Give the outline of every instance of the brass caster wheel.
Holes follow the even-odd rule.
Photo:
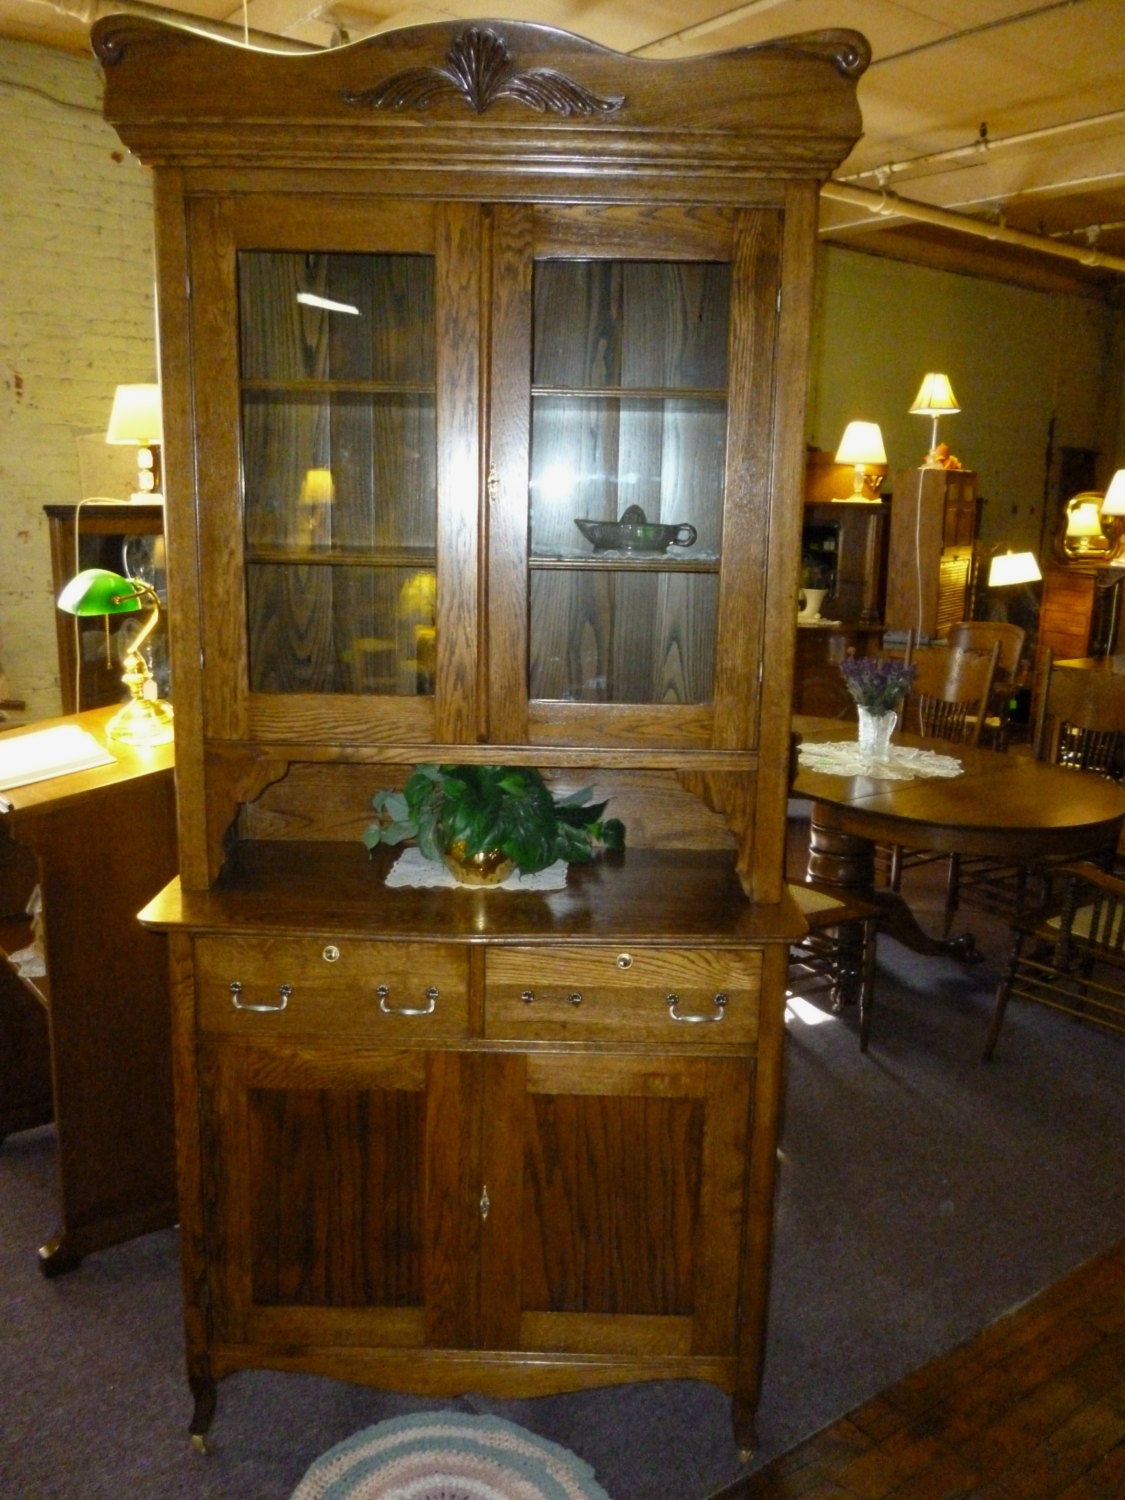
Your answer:
[[[193,1433],[191,1436],[191,1445],[194,1451],[200,1454],[206,1454],[208,1451],[206,1435],[201,1433]]]
[[[754,1448],[739,1448],[738,1453],[739,1463],[744,1467],[748,1466],[754,1458],[755,1452]]]

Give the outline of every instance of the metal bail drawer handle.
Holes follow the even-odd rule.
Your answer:
[[[564,998],[566,1002],[573,1006],[581,1005],[583,998],[582,993],[577,991],[568,993]],[[536,1002],[537,996],[533,990],[528,989],[521,992],[519,997],[522,1002],[526,1004],[531,1004]]]
[[[388,1004],[389,988],[386,984],[379,984],[376,990],[380,1009],[384,1014],[408,1017],[430,1015],[435,1009],[439,991],[436,986],[428,986],[424,993],[427,1003],[425,1007],[392,1006]]]
[[[229,987],[234,1008],[238,1010],[267,1013],[284,1011],[287,1007],[288,1001],[292,993],[292,986],[285,984],[280,985],[278,991],[280,1003],[254,1003],[242,1000],[241,996],[243,987],[240,981],[232,981]]]
[[[726,993],[720,991],[713,996],[713,1003],[716,1008],[715,1013],[710,1015],[696,1014],[678,1014],[677,1007],[680,998],[676,992],[669,993],[666,998],[670,1016],[673,1021],[687,1023],[705,1023],[718,1022],[724,1019],[728,997]]]

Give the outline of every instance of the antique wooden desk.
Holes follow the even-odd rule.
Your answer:
[[[1085,857],[1115,845],[1125,818],[1125,788],[1092,774],[1048,765],[1027,755],[932,742],[904,733],[896,741],[956,756],[965,768],[959,777],[890,781],[861,776],[840,776],[798,767],[792,795],[812,800],[808,873],[816,881],[870,892],[874,883],[874,845],[880,842],[966,855],[1010,857],[1014,861],[1053,857]],[[905,904],[891,892],[878,891],[882,928],[918,952],[973,957],[972,939],[936,940],[922,930]],[[854,736],[849,725],[797,716],[793,728],[801,738],[830,742]]]
[[[138,910],[176,871],[172,745],[141,751],[106,740],[103,729],[114,708],[104,708],[11,731],[14,736],[59,724],[79,724],[107,746],[116,759],[109,765],[4,790],[0,822],[0,1142],[5,1135],[55,1119],[58,1139],[61,1225],[39,1252],[41,1269],[50,1276],[74,1268],[86,1253],[176,1222],[166,941],[135,921]],[[37,883],[42,891],[47,977],[29,977],[17,971],[8,955],[31,944],[31,924],[23,909]]]

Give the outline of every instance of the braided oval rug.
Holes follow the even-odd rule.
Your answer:
[[[449,1412],[431,1412],[388,1420],[361,1431],[327,1451],[313,1463],[293,1493],[291,1500],[612,1500],[596,1480],[591,1466],[571,1452],[499,1417]]]

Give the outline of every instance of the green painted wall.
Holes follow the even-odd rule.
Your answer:
[[[828,247],[821,251],[807,425],[811,445],[834,451],[849,419],[877,421],[882,429],[890,471],[920,463],[929,445],[930,420],[907,413],[926,371],[939,370],[949,375],[962,412],[941,422],[938,433],[966,468],[976,469],[983,498],[982,543],[1037,549],[1047,473],[1047,454],[1053,419],[1053,446],[1098,449],[1101,485],[1125,462],[1121,431],[1123,315],[1092,299],[1043,293]]]

